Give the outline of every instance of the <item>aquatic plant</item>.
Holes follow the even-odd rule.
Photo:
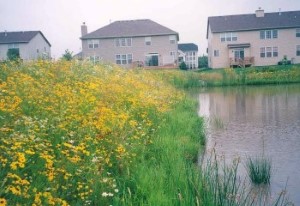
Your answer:
[[[254,158],[248,157],[246,163],[246,169],[250,179],[252,183],[257,184],[269,184],[270,182],[272,165],[271,160],[264,157],[256,157]]]

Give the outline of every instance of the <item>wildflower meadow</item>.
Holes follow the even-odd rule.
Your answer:
[[[137,70],[126,70],[117,68],[112,65],[96,65],[63,61],[57,62],[38,61],[29,63],[4,63],[0,65],[0,195],[0,206],[11,205],[109,205],[115,196],[120,196],[121,185],[118,178],[127,173],[138,160],[141,153],[152,141],[152,137],[159,127],[162,114],[166,113],[175,104],[183,98],[183,94],[164,82],[151,72],[145,72]]]

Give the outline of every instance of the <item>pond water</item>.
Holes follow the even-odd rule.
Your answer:
[[[272,163],[271,183],[269,188],[272,197],[279,193],[286,187],[287,192],[289,199],[296,205],[300,205],[300,84],[291,84],[293,85],[267,86],[229,87],[217,88],[209,88],[198,91],[199,96],[199,115],[205,117],[207,125],[207,146],[206,150],[210,150],[214,148],[218,156],[224,156],[227,163],[231,162],[238,156],[241,160],[238,172],[241,177],[246,177],[245,162],[246,158],[264,156],[271,159]]]

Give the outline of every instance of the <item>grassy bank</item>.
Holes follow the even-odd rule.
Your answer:
[[[135,180],[137,177],[132,178],[135,170],[143,170],[136,167],[153,144],[154,138],[158,136],[158,129],[166,124],[165,115],[184,99],[184,94],[150,73],[145,73],[141,71],[129,71],[109,65],[95,65],[70,62],[47,62],[40,61],[36,62],[16,64],[8,63],[0,65],[0,151],[0,204],[6,205],[109,205],[126,195],[127,183]],[[139,184],[134,184],[130,187],[132,194],[138,193]]]
[[[283,66],[272,66],[260,67],[240,68],[232,69],[234,68],[220,69],[200,70],[196,72],[192,71],[172,71],[164,72],[163,74],[166,79],[177,87],[182,88],[204,87],[209,86],[225,86],[248,85],[278,84],[295,83],[300,83],[300,65],[285,65]]]
[[[174,84],[183,87],[181,83],[174,83],[174,76],[188,74],[175,71],[161,71],[125,70],[109,65],[95,65],[71,62],[39,62],[15,64],[10,62],[0,66],[0,205],[125,205],[163,205],[248,205],[252,200],[246,195],[238,199],[243,194],[249,194],[236,183],[236,168],[220,168],[217,161],[211,161],[200,170],[196,163],[198,158],[198,152],[205,143],[203,120],[196,115],[197,104],[186,96],[182,91],[174,88]],[[179,82],[185,82],[180,80],[181,76],[176,76]]]

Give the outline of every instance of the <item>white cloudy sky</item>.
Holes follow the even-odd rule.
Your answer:
[[[207,45],[206,36],[207,16],[214,16],[236,14],[252,13],[259,7],[263,8],[266,12],[277,12],[279,8],[283,11],[300,10],[300,0],[0,0],[0,31],[16,31],[41,30],[52,45],[52,57],[59,58],[67,48],[75,53],[80,51],[81,47],[80,36],[80,27],[82,22],[86,22],[89,32],[93,31],[106,25],[111,21],[121,20],[142,19],[151,19],[179,33],[180,39],[180,43],[196,43],[199,47],[199,55],[205,53]]]

